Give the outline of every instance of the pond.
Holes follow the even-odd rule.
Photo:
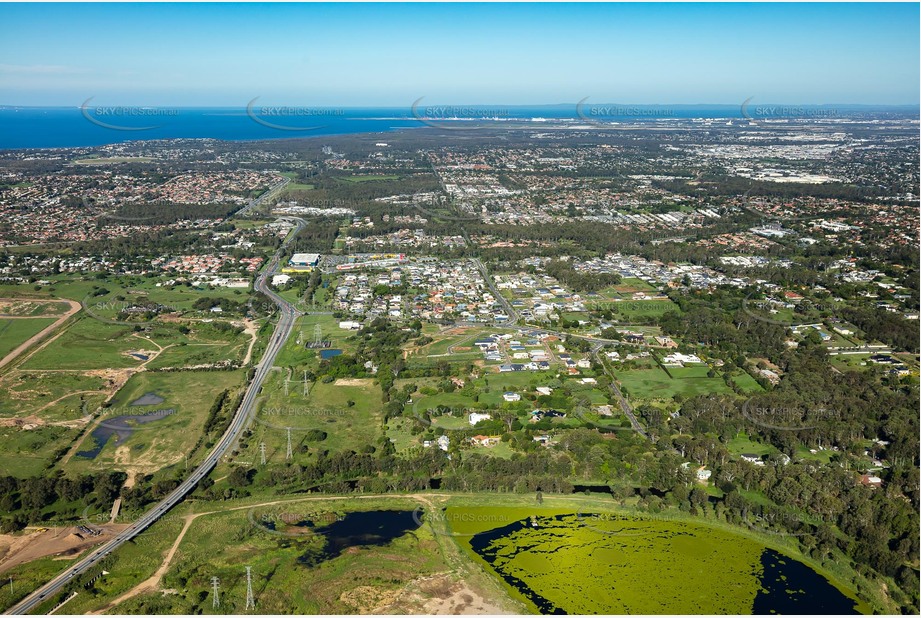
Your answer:
[[[343,351],[340,349],[322,349],[320,352],[321,359],[326,360],[342,354]]]
[[[176,410],[172,408],[149,410],[132,414],[124,414],[110,418],[104,417],[100,424],[91,432],[91,438],[93,445],[92,449],[76,452],[77,457],[95,459],[114,434],[118,442],[122,442],[131,436],[140,426],[171,416]],[[130,403],[130,407],[150,406],[162,403],[166,400],[154,392],[148,392]],[[104,415],[111,414],[115,409],[103,410]]]
[[[869,608],[838,588],[807,565],[772,550],[751,539],[726,530],[680,520],[645,519],[622,515],[578,513],[539,509],[489,507],[448,508],[450,525],[463,549],[479,559],[517,595],[543,614],[758,614],[781,613],[812,614],[856,614]],[[502,510],[510,512],[498,527],[478,531],[464,522],[488,521]]]
[[[298,558],[299,563],[311,567],[340,556],[345,550],[355,547],[372,546],[383,546],[411,531],[415,530],[421,525],[413,510],[375,510],[360,512],[350,512],[330,524],[314,528],[313,533],[323,536],[324,542],[322,547],[310,549]],[[295,526],[311,526],[311,522],[300,522]]]
[[[806,565],[767,548],[761,555],[763,570],[761,578],[762,589],[754,601],[753,614],[809,614],[816,615],[839,614],[856,614],[854,602],[846,597],[826,579]]]
[[[140,406],[157,405],[162,403],[166,400],[155,392],[148,392],[143,395],[129,404],[131,406]]]
[[[169,409],[151,411],[146,413],[123,415],[105,420],[92,431],[91,438],[94,443],[92,450],[78,451],[76,455],[83,458],[94,459],[101,451],[112,436],[116,434],[118,442],[122,442],[128,438],[142,425],[156,421],[171,415],[176,410]]]

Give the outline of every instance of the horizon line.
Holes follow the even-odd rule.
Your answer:
[[[247,109],[248,104],[168,105],[159,104],[153,105],[146,105],[115,103],[86,105],[82,104],[8,104],[0,103],[0,108],[69,109],[104,107],[117,107],[191,109]],[[799,106],[822,107],[834,106],[847,107],[872,107],[883,108],[906,107],[918,107],[921,111],[921,102],[913,103],[814,103],[792,102],[772,102],[768,101],[748,104],[755,107],[768,106]],[[697,107],[711,106],[724,107],[740,107],[747,102],[718,103],[714,102],[702,103],[665,103],[600,101],[580,104],[587,106],[610,105],[614,106]],[[313,107],[349,109],[410,109],[414,107],[413,103],[402,105],[363,104],[365,105],[272,103],[259,105],[258,107]],[[579,101],[558,103],[450,103],[440,102],[428,103],[421,107],[444,106],[466,106],[481,107],[502,105],[508,107],[528,108],[539,107],[575,107],[580,105]]]

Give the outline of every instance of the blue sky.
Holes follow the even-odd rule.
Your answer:
[[[587,96],[593,102],[683,104],[706,103],[736,104],[752,95],[758,103],[918,104],[919,96],[919,4],[657,4],[361,4],[0,4],[0,105],[78,105],[92,95],[95,104],[182,106],[242,106],[259,95],[261,104],[406,107],[423,95],[427,104],[518,104],[573,103]]]

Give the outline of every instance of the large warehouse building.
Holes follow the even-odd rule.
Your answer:
[[[295,253],[289,261],[289,268],[283,269],[283,272],[287,272],[301,270],[310,270],[318,265],[321,257],[320,254],[312,253]]]

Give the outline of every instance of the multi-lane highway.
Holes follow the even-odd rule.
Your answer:
[[[272,186],[265,192],[257,198],[253,199],[244,207],[234,214],[238,217],[250,215],[264,203],[271,198],[275,196],[291,182],[289,178],[285,177]]]
[[[296,226],[255,282],[255,288],[269,297],[280,307],[279,319],[268,346],[247,389],[241,404],[224,435],[214,449],[183,483],[125,530],[56,577],[7,610],[6,614],[22,614],[27,613],[65,587],[74,579],[95,566],[113,551],[142,532],[177,504],[205,477],[236,442],[240,434],[248,426],[262,384],[271,369],[277,354],[292,331],[299,313],[293,306],[270,289],[267,282],[277,269],[279,261],[289,243],[306,224],[304,220],[291,217]]]

